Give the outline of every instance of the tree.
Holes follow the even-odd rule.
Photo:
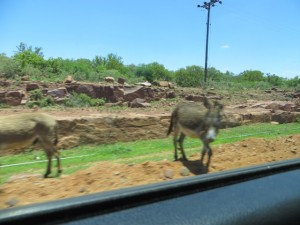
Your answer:
[[[22,42],[21,42],[19,46],[17,46],[18,51],[14,54],[14,59],[20,62],[22,68],[23,68],[28,65],[30,65],[38,69],[43,69],[46,65],[46,63],[43,57],[42,48],[40,47],[35,47],[33,51],[32,46],[27,47],[27,45]]]
[[[96,56],[93,61],[93,64],[95,68],[99,71],[105,70],[117,70],[121,73],[124,67],[123,62],[121,57],[115,54],[110,53],[110,54],[107,55],[107,57]]]
[[[7,79],[11,79],[15,78],[15,74],[16,76],[20,71],[20,64],[16,61],[13,59],[8,57],[3,54],[0,54],[0,77],[2,76],[6,78]]]
[[[144,77],[144,79],[150,82],[152,82],[156,80],[171,80],[172,78],[172,73],[166,69],[163,65],[156,62],[152,62],[154,63],[146,64],[140,64],[136,71],[136,76],[140,77]]]
[[[209,68],[208,69],[208,76],[209,80],[216,81],[220,81],[224,79],[223,73],[215,68],[213,67]]]
[[[202,83],[204,79],[204,69],[201,67],[197,66],[193,65],[195,66],[187,66],[186,68],[182,68],[176,71],[175,74],[175,80],[178,85],[184,87],[194,87],[201,86]]]
[[[261,71],[255,70],[248,70],[244,71],[238,75],[238,79],[239,79],[243,81],[249,81],[253,82],[258,81],[263,81],[265,80],[264,75]]]
[[[282,85],[284,82],[284,78],[282,78],[274,74],[272,75],[268,73],[266,74],[267,78],[267,82],[271,84],[271,85],[278,86]]]

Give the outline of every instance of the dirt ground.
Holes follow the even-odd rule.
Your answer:
[[[0,209],[59,199],[99,192],[152,183],[181,178],[185,176],[192,176],[215,172],[270,162],[277,161],[299,157],[300,147],[300,135],[293,135],[286,138],[278,138],[273,140],[269,140],[257,138],[246,139],[236,143],[217,146],[213,148],[214,153],[211,165],[208,171],[199,162],[200,154],[189,155],[189,160],[185,162],[179,161],[175,162],[166,160],[158,162],[147,162],[140,164],[127,165],[127,164],[107,162],[100,162],[90,168],[78,171],[70,175],[63,175],[58,178],[43,179],[40,174],[36,175],[30,175],[22,174],[12,178],[6,183],[0,187]]]

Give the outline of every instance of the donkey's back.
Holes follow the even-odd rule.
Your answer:
[[[37,140],[41,142],[50,141],[54,143],[57,142],[57,136],[56,132],[57,127],[56,120],[50,116],[45,114],[39,113],[26,113],[24,114],[19,114],[11,115],[0,117],[0,149],[6,149],[21,148],[26,147],[30,145]]]

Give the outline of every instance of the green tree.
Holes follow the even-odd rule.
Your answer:
[[[96,71],[110,70],[117,70],[121,73],[124,67],[123,62],[121,57],[115,54],[110,53],[110,54],[107,55],[107,57],[96,56],[93,61],[93,66],[98,70]]]
[[[214,81],[219,81],[224,80],[224,77],[222,72],[213,67],[209,67],[211,68],[208,68],[208,79]]]
[[[201,67],[197,66],[193,65],[195,66],[187,66],[186,68],[182,68],[176,71],[175,74],[175,81],[179,86],[186,87],[195,87],[200,86],[203,84],[204,76],[204,69]]]
[[[6,56],[4,55],[6,54],[0,54],[0,77],[2,76],[7,79],[14,79],[17,74],[19,73],[21,68],[19,63],[13,59]]]
[[[156,80],[171,80],[172,78],[172,73],[166,69],[163,65],[156,62],[152,62],[154,63],[146,64],[148,65],[144,64],[139,65],[137,69],[136,70],[136,76],[138,77],[142,77],[146,80],[150,82],[152,82]]]
[[[252,82],[265,81],[264,75],[261,71],[255,70],[247,70],[245,71],[244,71],[238,75],[238,79],[242,81],[250,81]]]
[[[267,82],[271,84],[271,85],[278,86],[282,85],[284,82],[284,78],[282,78],[274,74],[272,75],[268,73],[267,75],[266,73],[267,78]]]
[[[25,66],[30,65],[38,69],[42,69],[46,66],[46,62],[43,57],[42,48],[40,47],[35,47],[33,51],[33,49],[32,46],[27,47],[27,45],[22,42],[21,42],[19,46],[17,46],[18,51],[14,54],[14,59],[20,62],[22,68],[27,67]]]

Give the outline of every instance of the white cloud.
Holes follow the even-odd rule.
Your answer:
[[[226,44],[221,46],[222,49],[226,49],[230,48],[230,46]]]

